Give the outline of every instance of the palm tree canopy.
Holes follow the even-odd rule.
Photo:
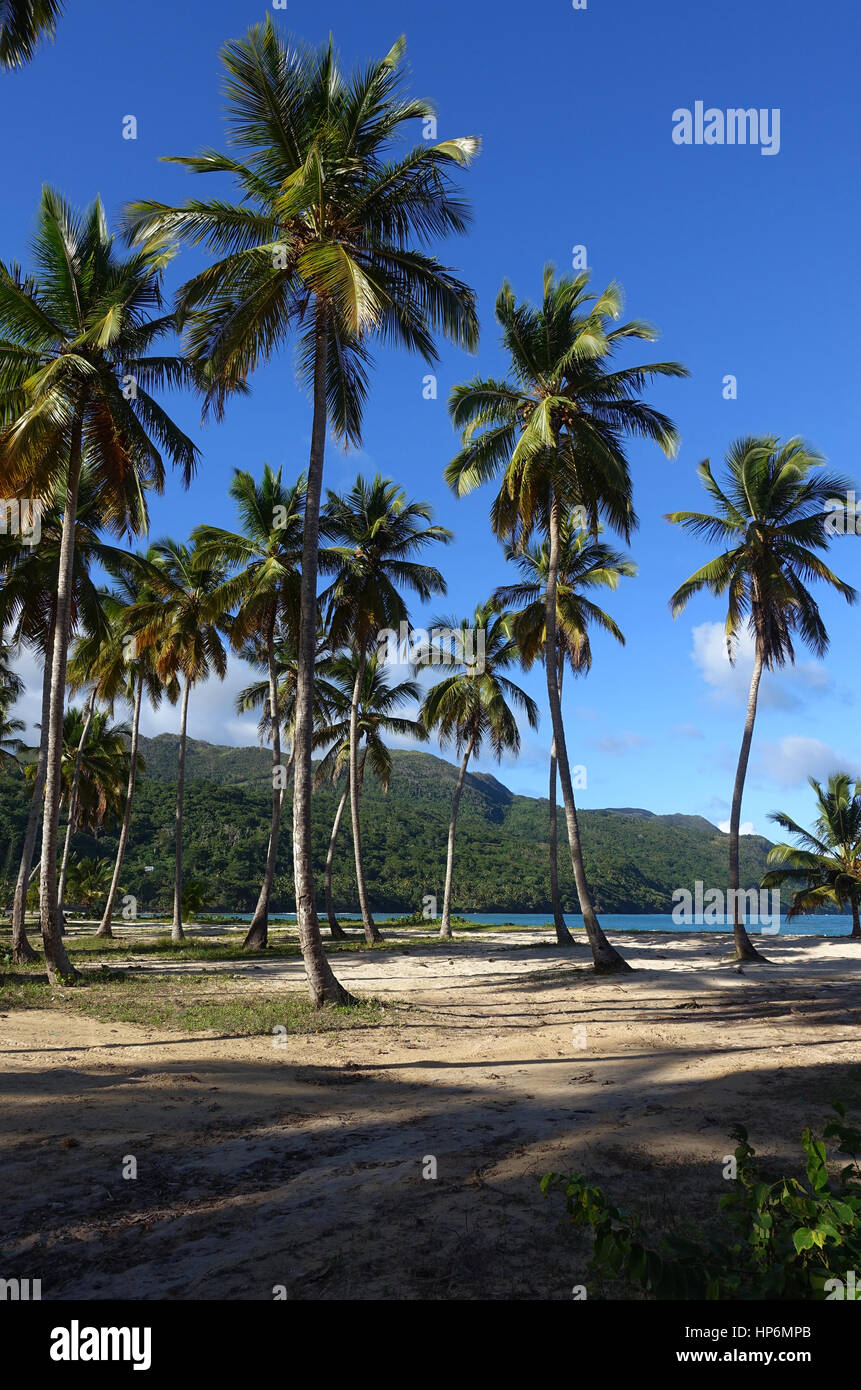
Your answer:
[[[585,590],[604,588],[615,590],[621,577],[633,577],[637,568],[629,558],[590,534],[576,528],[570,517],[566,517],[560,528],[560,556],[557,586],[557,654],[567,661],[575,675],[587,673],[593,664],[589,624],[599,627],[624,646],[625,639],[615,620],[585,595]],[[523,577],[520,583],[498,587],[491,600],[504,610],[522,604],[511,616],[513,633],[525,668],[529,669],[536,659],[543,659],[546,633],[545,597],[549,572],[549,547],[546,541],[540,546],[519,548],[506,545],[506,558],[517,565]]]
[[[514,710],[518,708],[524,714],[530,727],[537,728],[539,720],[538,706],[520,687],[503,673],[520,662],[520,655],[513,635],[510,615],[501,612],[492,601],[478,606],[472,618],[440,617],[433,620],[432,630],[459,631],[465,635],[460,650],[478,658],[472,661],[461,659],[453,652],[453,661],[441,663],[447,667],[454,666],[454,671],[428,690],[421,709],[421,719],[427,729],[437,729],[441,743],[454,741],[458,752],[470,745],[478,755],[486,738],[497,761],[508,751],[517,754],[520,747],[520,734]],[[441,665],[433,658],[423,665]]]
[[[726,483],[717,482],[707,459],[698,467],[699,478],[715,505],[714,513],[683,511],[669,514],[666,519],[696,536],[729,547],[683,582],[670,600],[674,617],[683,611],[692,596],[704,590],[729,600],[725,629],[730,660],[734,659],[735,642],[745,621],[769,670],[794,661],[793,633],[821,659],[830,642],[817,605],[806,585],[812,580],[825,581],[853,605],[858,593],[834,574],[817,553],[828,548],[826,503],[850,491],[850,480],[824,471],[824,460],[798,437],[782,443],[774,436],[739,438],[726,455]]]
[[[163,452],[180,468],[186,485],[195,471],[198,450],[151,394],[154,389],[194,384],[195,371],[181,358],[153,352],[176,325],[173,314],[163,312],[162,273],[175,252],[160,234],[150,234],[121,259],[99,199],[79,215],[53,189],[43,189],[32,250],[35,272],[27,277],[17,265],[0,264],[0,423],[4,482],[23,491],[29,488],[38,496],[48,493],[60,459],[68,459],[75,422],[81,423],[83,455],[101,499],[102,524],[121,534],[140,528],[139,494],[146,488],[162,491],[165,474]]]
[[[438,570],[413,559],[432,543],[449,544],[453,533],[432,521],[433,510],[428,503],[409,501],[403,489],[378,474],[369,482],[360,475],[348,493],[342,496],[329,490],[320,525],[321,535],[334,542],[321,558],[325,567],[335,569],[335,579],[322,598],[328,606],[327,620],[334,646],[349,640],[364,640],[369,633],[397,629],[409,616],[401,590],[408,589],[424,600],[445,592],[445,581]]]
[[[213,597],[223,586],[227,577],[226,565],[209,547],[187,546],[168,537],[151,546],[152,560],[138,560],[133,567],[155,596],[145,598],[129,610],[130,628],[138,638],[138,650],[145,652],[153,648],[153,661],[158,678],[166,683],[180,676],[193,686],[204,680],[213,672],[222,680],[227,673],[227,657],[223,637],[230,634],[230,618],[214,608]]]
[[[312,385],[316,312],[323,306],[328,322],[327,400],[330,422],[340,436],[358,443],[370,361],[368,339],[397,343],[435,362],[434,335],[439,332],[464,349],[477,345],[477,323],[473,292],[425,249],[431,240],[465,230],[469,210],[452,185],[451,173],[469,163],[479,146],[475,138],[422,143],[404,152],[397,147],[405,124],[434,115],[429,103],[407,96],[403,87],[404,39],[399,39],[385,57],[345,77],[332,42],[313,49],[282,33],[270,18],[222,49],[230,154],[207,149],[197,156],[171,159],[198,173],[228,173],[237,181],[240,201],[192,200],[180,208],[150,201],[133,204],[126,215],[132,236],[177,232],[193,244],[205,244],[219,260],[184,286],[180,299],[190,354],[204,367],[206,407],[222,412],[227,395],[242,388],[257,366],[295,335],[301,380]]]
[[[831,774],[826,789],[814,778],[807,779],[815,794],[819,813],[812,831],[807,831],[783,812],[773,813],[769,818],[798,839],[796,845],[785,843],[775,845],[769,853],[767,863],[774,866],[763,878],[762,887],[781,887],[785,882],[796,886],[788,916],[815,910],[831,903],[840,906],[849,901],[861,902],[861,784],[844,771]]]
[[[10,69],[23,66],[32,59],[39,44],[45,38],[53,39],[57,20],[64,10],[64,0],[0,0],[0,68]]]
[[[391,774],[391,756],[382,734],[411,738],[424,743],[429,736],[423,722],[406,718],[395,713],[405,704],[419,701],[421,693],[418,684],[410,679],[390,684],[384,663],[376,652],[372,652],[365,662],[359,694],[357,733],[359,748],[364,743],[365,754],[384,791],[389,789]],[[315,747],[331,745],[315,771],[317,785],[327,780],[336,781],[350,761],[350,706],[360,658],[356,652],[349,651],[331,658],[326,666],[327,675],[341,693],[340,718],[319,728],[315,734]]]
[[[630,471],[624,445],[626,437],[639,436],[656,441],[668,455],[677,448],[677,432],[669,418],[642,400],[642,390],[655,377],[686,377],[686,369],[674,361],[616,368],[612,358],[628,340],[655,340],[656,330],[638,319],[612,326],[622,312],[622,294],[616,283],[597,294],[589,293],[589,274],[556,278],[552,265],[545,268],[541,305],[518,301],[507,281],[498,295],[495,312],[511,371],[509,379],[476,378],[453,389],[449,404],[451,418],[462,437],[462,448],[446,469],[446,479],[459,497],[502,474],[502,486],[490,513],[495,534],[503,536],[516,534],[523,545],[536,525],[546,529],[546,508],[551,485],[564,511],[581,507],[590,530],[596,531],[601,516],[627,539],[637,522],[631,499]]]

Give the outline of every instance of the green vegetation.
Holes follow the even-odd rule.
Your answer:
[[[806,1182],[790,1175],[775,1176],[764,1171],[742,1125],[734,1129],[736,1171],[729,1191],[720,1199],[719,1209],[732,1227],[732,1238],[671,1235],[652,1245],[642,1230],[639,1217],[612,1206],[601,1188],[590,1186],[581,1175],[546,1174],[541,1183],[544,1193],[562,1189],[573,1224],[589,1226],[594,1234],[592,1269],[601,1296],[607,1278],[638,1286],[657,1299],[812,1299],[861,1298],[861,1289],[846,1280],[847,1272],[861,1268],[861,1131],[847,1125],[844,1105],[834,1102],[839,1119],[827,1122],[822,1133],[839,1154],[852,1158],[835,1180],[830,1176],[825,1143],[806,1128],[801,1136],[806,1162]]]

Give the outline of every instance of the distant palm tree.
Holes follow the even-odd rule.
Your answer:
[[[754,660],[747,710],[732,799],[729,844],[729,884],[733,897],[734,939],[737,959],[756,962],[764,959],[754,947],[743,924],[739,893],[739,843],[742,799],[763,670],[775,670],[795,661],[794,634],[821,659],[828,649],[829,638],[816,603],[806,584],[820,578],[853,604],[858,594],[827,567],[817,552],[828,549],[826,503],[852,489],[849,480],[822,472],[824,461],[797,437],[783,444],[774,436],[739,438],[726,455],[726,481],[721,485],[714,479],[708,459],[698,466],[699,478],[715,505],[715,513],[682,511],[669,514],[666,519],[701,539],[718,542],[728,547],[685,581],[670,599],[673,616],[679,616],[693,596],[703,591],[729,600],[725,629],[730,662],[735,660],[735,648],[742,626],[746,626],[754,641]]]
[[[420,699],[420,688],[413,679],[390,684],[384,663],[375,651],[364,660],[354,651],[330,659],[325,668],[327,679],[341,690],[340,718],[316,730],[315,741],[319,747],[331,745],[316,769],[316,786],[329,781],[335,786],[346,768],[348,779],[337,808],[331,832],[325,871],[325,891],[327,915],[333,938],[342,938],[346,935],[340,927],[333,909],[332,876],[334,853],[342,816],[350,788],[351,750],[357,754],[359,796],[362,789],[365,767],[368,761],[383,791],[388,791],[391,777],[391,754],[383,740],[383,733],[425,742],[428,735],[423,723],[395,714],[403,705]],[[362,670],[355,727],[352,717],[357,678],[360,665]]]
[[[244,943],[245,948],[263,949],[267,946],[269,903],[277,864],[282,801],[280,723],[278,718],[276,648],[279,619],[298,612],[305,489],[304,475],[289,487],[282,484],[281,473],[265,465],[260,484],[248,472],[236,469],[229,492],[238,506],[243,529],[240,535],[207,525],[196,528],[193,539],[205,555],[209,551],[237,573],[227,580],[214,601],[224,609],[236,609],[231,626],[231,644],[238,653],[253,638],[259,636],[266,654],[273,771],[271,823],[266,865],[258,901]]]
[[[70,897],[87,912],[104,899],[111,879],[111,867],[110,860],[106,858],[84,858],[72,862],[69,868],[68,880]]]
[[[13,717],[10,712],[10,706],[0,701],[0,766],[8,770],[12,769],[20,771],[19,754],[25,750],[25,745],[19,736],[26,728],[24,721]]]
[[[654,340],[656,331],[638,319],[612,328],[623,307],[620,288],[614,283],[598,295],[588,293],[588,273],[556,279],[552,265],[545,269],[541,305],[518,302],[507,282],[499,293],[495,311],[511,366],[508,380],[476,378],[454,389],[449,403],[453,424],[462,431],[462,449],[447,467],[446,478],[459,497],[502,474],[500,489],[490,510],[493,533],[523,548],[537,528],[548,539],[548,575],[544,602],[547,650],[556,651],[556,605],[562,525],[573,516],[594,533],[601,518],[627,540],[636,522],[625,442],[634,435],[656,441],[668,455],[677,448],[677,432],[669,419],[642,399],[643,389],[654,378],[686,376],[686,369],[672,362],[617,368],[612,360],[619,347],[630,340]],[[596,972],[609,973],[630,969],[603,933],[593,903],[585,870],[554,660],[545,663],[550,710],[562,788],[573,874]]]
[[[63,12],[65,0],[0,0],[0,68],[10,69],[23,66],[31,60],[41,40],[54,37],[57,19]]]
[[[774,813],[768,818],[798,838],[800,845],[776,844],[768,854],[767,864],[776,866],[766,873],[762,881],[763,888],[778,888],[787,883],[795,886],[792,904],[786,918],[818,910],[824,906],[849,904],[853,918],[852,939],[861,937],[861,782],[854,782],[849,774],[837,772],[828,777],[827,790],[813,778],[807,779],[816,796],[819,812],[813,831],[807,831],[784,813]]]
[[[456,822],[468,764],[472,755],[479,755],[486,739],[498,762],[505,752],[519,753],[520,735],[514,709],[522,711],[532,729],[538,727],[538,707],[529,696],[503,673],[521,660],[508,615],[500,612],[492,601],[478,606],[472,618],[437,618],[432,624],[432,632],[460,633],[459,651],[448,651],[453,672],[428,690],[419,715],[427,730],[437,729],[441,743],[454,742],[458,753],[463,755],[453,796],[448,836],[446,874],[440,937],[451,938],[451,906]]]
[[[226,675],[227,659],[222,636],[229,631],[229,624],[214,602],[214,596],[223,588],[227,575],[225,564],[211,554],[166,537],[152,546],[153,562],[140,566],[155,597],[144,599],[129,610],[129,619],[142,653],[152,649],[155,671],[164,684],[179,679],[182,689],[176,819],[176,841],[172,941],[182,941],[183,817],[187,723],[190,690],[214,673],[221,680]]]
[[[626,640],[615,621],[583,592],[600,587],[615,590],[621,577],[633,577],[637,568],[626,556],[575,526],[569,517],[560,526],[560,548],[556,606],[557,632],[556,664],[560,702],[566,663],[575,676],[587,674],[593,664],[589,625],[600,627],[623,646]],[[530,668],[536,659],[546,660],[545,603],[549,569],[549,548],[546,542],[538,548],[506,546],[506,558],[516,564],[524,578],[519,584],[502,586],[494,592],[493,601],[507,610],[523,604],[512,616],[513,631],[525,670]],[[574,943],[564,919],[558,878],[557,758],[555,740],[551,746],[549,786],[549,837],[551,896],[557,940],[562,946]]]
[[[445,582],[439,571],[412,558],[434,543],[448,544],[453,533],[432,522],[432,509],[428,503],[410,501],[401,487],[378,474],[369,482],[360,475],[350,490],[342,496],[329,491],[319,530],[333,544],[327,553],[336,574],[323,599],[328,603],[327,618],[333,648],[348,642],[357,656],[351,706],[350,800],[359,904],[368,943],[383,940],[371,915],[364,877],[359,816],[358,729],[360,698],[370,647],[383,631],[400,632],[400,625],[408,622],[408,611],[401,590],[410,590],[424,600],[445,592]]]
[[[165,470],[162,451],[181,467],[186,483],[195,471],[197,449],[150,394],[152,388],[192,382],[193,375],[181,358],[151,353],[174,328],[174,316],[162,313],[161,276],[174,253],[161,235],[150,235],[120,258],[99,199],[82,216],[75,213],[55,191],[43,189],[33,247],[37,275],[25,278],[19,267],[0,264],[0,440],[5,484],[23,495],[42,497],[53,487],[63,512],[52,657],[41,862],[41,924],[49,978],[74,974],[62,942],[57,879],[57,849],[63,707],[72,604],[76,523],[84,456],[100,493],[100,524],[119,535],[139,525],[142,492],[162,489]]]
[[[405,41],[400,38],[386,55],[344,78],[332,42],[313,50],[282,34],[269,19],[223,49],[231,151],[177,160],[199,173],[228,173],[239,183],[239,201],[194,201],[179,209],[148,201],[129,210],[131,228],[176,230],[194,244],[205,243],[220,259],[183,288],[179,306],[189,317],[188,345],[210,383],[206,401],[221,411],[228,393],[243,388],[249,374],[293,338],[298,345],[300,374],[312,393],[313,409],[303,544],[293,812],[293,853],[299,929],[313,1003],[349,1003],[325,958],[317,920],[311,837],[312,690],[317,617],[317,544],[327,423],[347,443],[359,446],[373,340],[394,342],[436,363],[436,334],[470,350],[477,345],[478,325],[473,292],[425,249],[430,241],[465,231],[469,212],[450,175],[469,164],[480,142],[469,138],[402,146],[405,123],[435,116],[431,104],[404,95],[402,69]]]

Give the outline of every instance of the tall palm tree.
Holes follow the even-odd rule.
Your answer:
[[[538,727],[538,707],[530,697],[504,674],[520,660],[509,617],[491,601],[477,606],[473,618],[438,618],[431,628],[462,633],[457,652],[450,653],[455,670],[428,690],[419,715],[426,729],[437,729],[442,744],[453,741],[459,754],[463,754],[453,796],[448,835],[446,874],[440,937],[452,938],[451,909],[456,821],[470,757],[480,754],[485,739],[498,762],[505,752],[519,753],[520,735],[514,710],[522,711],[532,729]]]
[[[764,959],[751,943],[743,922],[739,893],[739,843],[742,800],[762,674],[795,662],[794,634],[820,659],[828,650],[829,638],[816,603],[806,584],[816,578],[830,585],[852,605],[858,594],[827,567],[818,553],[828,548],[827,501],[847,493],[853,485],[846,479],[823,472],[824,461],[798,437],[783,443],[771,435],[738,439],[726,455],[726,481],[719,485],[707,460],[699,465],[698,475],[714,505],[714,513],[685,511],[670,513],[666,519],[700,538],[728,547],[678,587],[670,601],[673,616],[679,616],[693,596],[703,591],[727,599],[726,637],[729,659],[734,662],[737,639],[745,625],[754,642],[754,658],[746,716],[733,791],[729,843],[729,883],[732,899],[736,958],[754,962]]]
[[[819,813],[812,832],[805,830],[785,813],[772,813],[770,819],[798,838],[799,844],[778,843],[769,852],[767,864],[773,866],[762,879],[763,888],[779,888],[786,882],[796,887],[787,917],[816,911],[827,905],[850,906],[853,922],[851,937],[861,940],[861,781],[854,781],[848,773],[837,772],[829,775],[827,789],[813,778],[807,779],[815,794]]]
[[[145,488],[162,489],[164,477],[163,449],[189,482],[196,464],[196,448],[151,395],[151,388],[194,380],[183,360],[151,353],[174,326],[173,316],[162,314],[161,276],[173,253],[161,235],[151,234],[121,259],[98,200],[80,217],[51,188],[43,190],[33,248],[35,275],[24,279],[19,267],[0,264],[0,453],[3,464],[1,482],[21,495],[44,496],[62,475],[63,522],[56,596],[42,842],[40,904],[46,963],[50,978],[74,973],[61,940],[57,882],[57,852],[62,724],[74,567],[75,533],[82,464],[85,456],[100,494],[101,525],[119,534],[133,529],[137,519],[128,502],[131,482],[138,499]]]
[[[314,742],[319,746],[330,745],[314,774],[316,786],[329,781],[335,786],[346,768],[348,775],[334,818],[326,860],[325,887],[326,910],[332,936],[336,938],[346,937],[333,910],[332,877],[335,848],[345,804],[352,785],[349,773],[354,753],[358,764],[358,792],[361,796],[366,763],[370,760],[370,766],[384,792],[388,792],[391,776],[391,755],[383,739],[385,734],[425,741],[428,736],[425,726],[419,721],[406,718],[395,713],[406,704],[420,700],[420,689],[416,682],[408,679],[393,684],[389,682],[385,664],[377,652],[371,652],[365,659],[354,650],[333,657],[326,665],[326,677],[341,691],[340,718],[318,729]],[[361,682],[355,726],[353,719],[354,697],[361,666]]]
[[[358,895],[365,933],[368,943],[382,940],[371,913],[364,876],[359,815],[358,727],[361,691],[370,647],[384,631],[400,631],[400,624],[408,622],[408,611],[401,591],[406,588],[424,600],[445,592],[445,582],[439,571],[412,558],[434,543],[448,544],[453,533],[433,522],[430,504],[409,501],[402,488],[378,474],[369,482],[359,475],[350,491],[342,496],[329,491],[319,530],[331,542],[328,554],[336,572],[326,596],[332,646],[349,643],[357,657],[351,703],[350,728],[350,799]]]
[[[556,605],[557,632],[556,663],[560,702],[566,664],[575,676],[587,675],[593,663],[589,626],[596,625],[624,646],[625,639],[615,620],[587,597],[585,592],[599,587],[615,590],[621,577],[636,575],[636,567],[625,555],[574,525],[569,517],[560,526],[560,553]],[[505,609],[522,604],[512,615],[512,629],[525,669],[530,669],[536,659],[546,660],[545,631],[545,594],[549,570],[549,549],[546,541],[540,546],[506,547],[506,558],[517,565],[523,577],[520,583],[498,587],[492,601]],[[555,740],[551,747],[549,781],[549,849],[551,896],[557,941],[561,945],[572,945],[574,940],[564,920],[558,874],[557,758]]]
[[[26,900],[42,809],[46,772],[52,681],[52,653],[57,611],[58,578],[64,522],[65,481],[61,476],[42,505],[42,538],[37,546],[22,545],[16,537],[0,537],[0,626],[7,625],[14,641],[29,648],[42,660],[43,674],[39,750],[12,909],[13,959],[19,964],[37,959],[25,933]],[[105,543],[98,535],[102,520],[101,488],[85,464],[81,473],[76,520],[69,625],[70,640],[78,630],[96,631],[100,621],[100,593],[89,569],[96,563],[108,567],[124,557],[124,552]],[[133,474],[126,479],[129,529],[145,529],[147,522],[146,500]]]
[[[469,212],[450,175],[468,164],[479,148],[476,138],[423,142],[406,151],[399,143],[407,123],[433,116],[431,104],[404,94],[402,70],[405,42],[400,38],[386,56],[344,77],[333,44],[312,50],[284,35],[268,20],[223,49],[231,154],[210,151],[177,161],[198,172],[229,173],[239,186],[239,202],[193,201],[179,209],[151,202],[134,204],[127,217],[133,231],[176,230],[193,244],[206,244],[220,259],[187,284],[179,301],[188,321],[188,349],[202,365],[209,384],[205,403],[220,413],[230,392],[243,388],[250,373],[291,340],[297,343],[301,376],[312,394],[312,421],[303,542],[293,810],[293,858],[300,935],[311,997],[316,1005],[349,1001],[325,958],[317,918],[311,844],[311,809],[314,651],[317,625],[317,548],[327,423],[345,443],[359,446],[373,339],[393,342],[436,363],[436,334],[472,351],[479,333],[473,292],[425,249],[431,240],[465,231]]]
[[[57,19],[63,12],[65,0],[0,0],[0,68],[10,69],[23,66],[32,59],[39,44],[45,38],[54,38]]]
[[[273,771],[271,823],[266,865],[258,901],[243,946],[261,950],[267,946],[269,904],[277,863],[282,802],[280,720],[278,715],[276,645],[280,618],[298,612],[299,573],[302,545],[305,475],[289,487],[282,484],[281,475],[265,464],[260,484],[247,471],[235,470],[229,493],[237,504],[243,529],[240,535],[207,525],[196,528],[193,539],[203,552],[218,556],[236,572],[214,598],[224,608],[236,608],[231,627],[231,646],[239,653],[253,637],[259,636],[266,654]]]
[[[674,362],[616,368],[612,358],[628,340],[654,340],[655,330],[637,319],[612,328],[622,309],[621,290],[614,283],[597,296],[588,292],[588,274],[556,279],[552,266],[545,269],[541,305],[518,302],[507,283],[497,297],[496,314],[511,369],[507,380],[477,378],[454,389],[449,405],[453,423],[462,433],[462,447],[445,472],[455,494],[462,496],[501,474],[501,486],[490,512],[494,533],[523,548],[537,528],[548,540],[548,570],[545,597],[545,637],[548,652],[556,651],[556,607],[562,527],[569,516],[596,533],[601,518],[627,540],[636,522],[625,440],[633,435],[656,441],[668,455],[678,446],[673,422],[642,399],[643,389],[654,378],[686,376],[686,369]],[[549,703],[564,801],[570,854],[580,907],[597,972],[610,973],[630,968],[601,930],[586,876],[561,711],[556,662],[545,661]]]
[[[125,701],[132,709],[128,774],[117,853],[97,936],[112,938],[112,919],[129,836],[140,759],[139,754],[140,720],[144,695],[155,710],[164,696],[174,705],[179,697],[179,682],[174,678],[163,683],[156,669],[154,648],[139,653],[130,625],[132,613],[138,604],[156,597],[147,586],[146,568],[155,562],[155,552],[151,549],[146,552],[113,558],[105,561],[113,579],[113,589],[103,592],[102,603],[108,626],[105,631],[89,632],[79,639],[69,664],[70,684],[95,678],[97,694],[112,713],[117,700]]]
[[[164,684],[178,679],[182,685],[176,816],[176,843],[172,937],[176,943],[184,938],[182,919],[183,847],[183,817],[187,723],[190,690],[214,673],[223,680],[227,669],[227,656],[222,638],[230,629],[217,596],[222,591],[228,572],[219,558],[197,546],[190,547],[166,537],[152,547],[153,562],[139,564],[155,597],[144,599],[128,611],[131,626],[141,652],[152,651],[155,671]]]

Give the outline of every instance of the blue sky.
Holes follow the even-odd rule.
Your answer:
[[[326,482],[339,488],[361,471],[381,471],[431,503],[458,539],[440,558],[450,586],[445,608],[467,612],[509,575],[487,525],[489,491],[458,503],[441,479],[456,444],[445,409],[450,386],[467,376],[503,370],[491,307],[505,276],[520,296],[537,296],[545,262],[569,269],[574,245],[585,245],[596,283],[621,281],[629,315],[651,319],[662,333],[650,356],[683,360],[692,380],[661,385],[650,397],[677,420],[684,442],[674,462],[642,443],[630,446],[640,527],[630,549],[641,571],[606,602],[629,639],[624,650],[597,636],[592,675],[567,687],[565,706],[571,760],[587,767],[586,807],[633,806],[726,819],[750,670],[744,649],[734,671],[722,657],[721,607],[703,597],[674,623],[667,596],[709,553],[661,520],[664,512],[701,503],[695,467],[706,456],[718,464],[731,440],[744,433],[802,434],[822,450],[836,469],[859,479],[857,230],[859,226],[857,64],[861,19],[850,0],[815,7],[801,0],[727,0],[721,6],[696,6],[688,0],[589,0],[584,11],[557,0],[526,7],[510,3],[291,2],[279,20],[310,42],[334,33],[346,67],[383,53],[405,32],[413,91],[438,103],[440,137],[479,134],[484,152],[463,181],[476,217],[469,237],[447,244],[443,255],[478,289],[483,339],[476,359],[444,348],[436,402],[422,399],[423,364],[404,355],[380,354],[360,455],[329,451]],[[218,48],[266,14],[266,5],[213,0],[204,5],[70,0],[56,39],[25,72],[0,75],[0,123],[6,155],[0,221],[0,256],[23,261],[41,184],[50,181],[78,205],[100,193],[114,218],[132,197],[180,200],[211,186],[158,160],[223,142]],[[823,666],[801,654],[797,670],[765,680],[742,819],[768,834],[767,812],[778,807],[806,819],[811,799],[804,780],[839,765],[861,769],[857,734],[857,612],[822,592],[822,609],[833,639]],[[185,535],[194,523],[233,524],[227,487],[234,466],[259,471],[264,459],[297,474],[307,463],[310,411],[287,356],[258,373],[249,399],[231,406],[224,424],[201,427],[193,400],[173,398],[174,412],[204,450],[199,476],[187,494],[175,478],[152,506],[152,535]],[[672,139],[674,110],[705,106],[780,109],[780,153],[769,158],[752,146],[678,146]],[[227,683],[194,693],[189,732],[216,742],[253,742],[253,727],[234,719],[231,699],[246,673],[234,668]],[[526,732],[521,758],[498,773],[513,790],[544,795],[550,733],[547,713],[537,734]],[[844,537],[833,546],[833,567],[861,589],[861,547]],[[170,711],[144,723],[147,733],[175,726]],[[537,670],[524,683],[545,709],[542,677]],[[194,270],[198,259],[183,252],[172,283]],[[137,116],[138,140],[122,139],[123,117]],[[738,399],[723,399],[727,374],[738,378]]]

